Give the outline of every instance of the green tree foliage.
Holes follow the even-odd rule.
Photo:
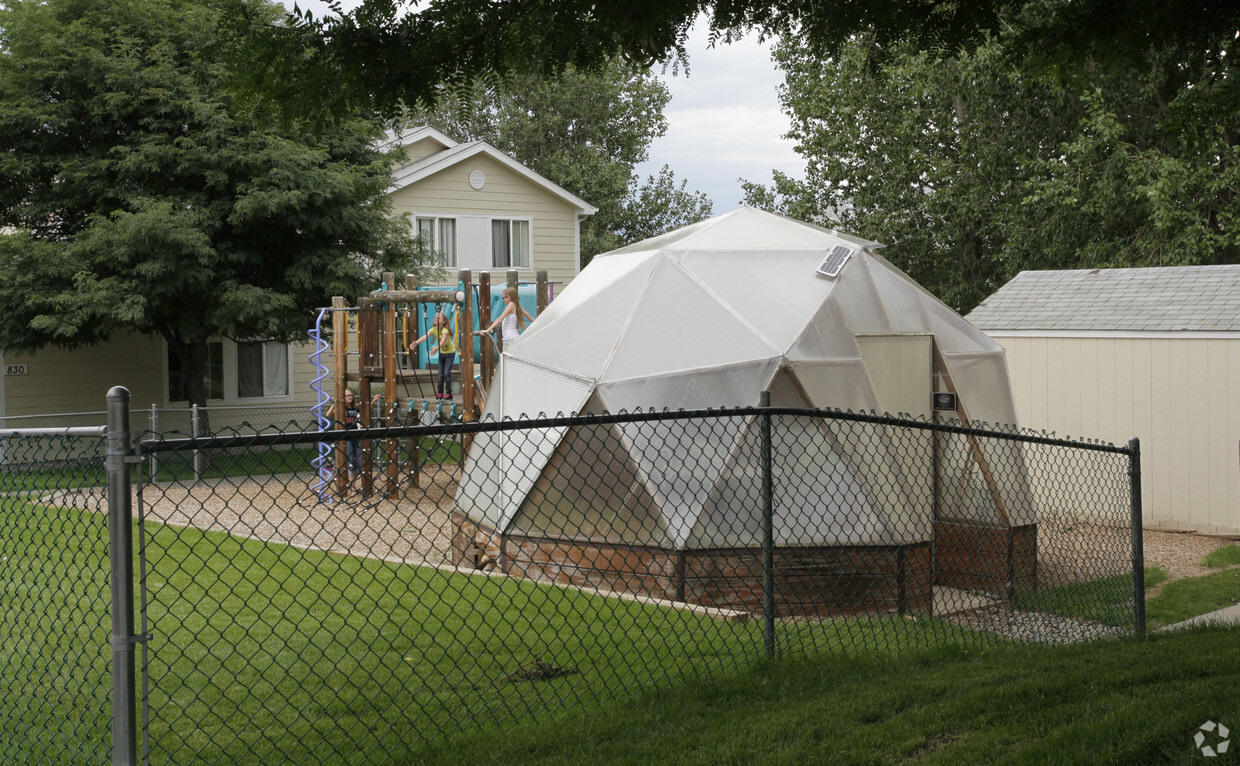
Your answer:
[[[684,56],[684,37],[701,15],[720,39],[752,29],[787,39],[797,39],[824,56],[833,56],[858,33],[872,34],[879,45],[907,43],[919,50],[952,51],[969,49],[1001,31],[1014,35],[1027,52],[1045,60],[1133,60],[1151,46],[1206,47],[1218,34],[1240,29],[1240,5],[1231,0],[972,0],[955,2],[844,0],[438,0],[407,4],[391,0],[364,0],[352,10],[317,17],[298,11],[294,24],[280,25],[246,14],[240,0],[232,0],[238,33],[251,39],[246,77],[249,89],[272,98],[298,112],[346,113],[363,99],[395,114],[401,104],[432,101],[440,84],[463,86],[485,73],[558,73],[568,66],[593,69],[604,65],[619,53],[640,66]]]
[[[414,109],[404,118],[411,124],[428,124],[458,140],[484,140],[599,209],[581,223],[582,266],[596,254],[711,216],[711,202],[704,194],[689,192],[684,181],[677,185],[672,171],[665,166],[658,175],[640,183],[633,167],[647,159],[649,144],[667,130],[663,111],[670,97],[665,86],[645,69],[613,59],[597,70],[583,71],[571,66],[558,75],[515,74],[481,79],[465,89],[447,92],[438,99],[434,109]]]
[[[790,134],[808,161],[805,179],[777,175],[769,188],[747,185],[748,202],[818,221],[889,243],[888,257],[953,307],[965,312],[1020,269],[1231,262],[1240,252],[1236,226],[1237,152],[1240,118],[1234,57],[1235,37],[1221,34],[1209,48],[1151,48],[1135,61],[1034,61],[1023,29],[1014,30],[954,56],[933,55],[910,44],[885,45],[872,35],[859,35],[826,59],[794,40],[778,45],[777,58],[787,77],[781,98],[793,124]]]
[[[746,184],[746,202],[810,221],[817,221],[888,244],[885,256],[958,311],[970,308],[1005,281],[1005,272],[997,254],[1004,236],[993,212],[1021,193],[1010,184],[1019,175],[1023,156],[1039,151],[1046,131],[1056,124],[1071,124],[1072,115],[1061,88],[1025,79],[1018,71],[1002,66],[1001,52],[989,45],[973,55],[941,59],[907,44],[885,47],[862,35],[826,61],[794,41],[779,45],[774,55],[786,78],[780,98],[793,123],[789,134],[806,160],[805,178],[793,179],[777,172],[770,190]]]
[[[224,87],[227,77],[218,13],[208,4],[186,0],[12,0],[0,10],[0,227],[8,227],[0,241],[0,348],[31,351],[51,344],[69,348],[103,341],[122,328],[163,337],[186,369],[190,402],[205,403],[202,376],[207,341],[214,336],[290,340],[303,335],[313,307],[324,305],[332,294],[353,295],[367,287],[365,267],[410,266],[416,255],[408,224],[390,218],[386,190],[391,159],[374,148],[380,129],[367,121],[343,120],[318,136],[292,127],[273,131],[238,113]],[[278,11],[256,4],[250,10],[276,20]]]

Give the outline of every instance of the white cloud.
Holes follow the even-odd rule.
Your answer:
[[[794,151],[792,143],[780,137],[788,130],[788,119],[781,113],[776,89],[783,79],[769,56],[770,44],[759,44],[755,33],[738,41],[709,48],[705,24],[696,25],[687,44],[690,69],[689,75],[662,75],[673,97],[665,111],[669,131],[651,145],[650,160],[636,169],[643,178],[665,164],[693,190],[704,192],[712,198],[717,214],[739,207],[742,194],[738,177],[757,183],[770,183],[772,168],[797,177],[803,172],[804,162]]]

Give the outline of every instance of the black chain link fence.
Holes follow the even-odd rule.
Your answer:
[[[101,488],[106,484],[103,440],[99,431],[89,435],[62,433],[0,433],[0,676],[0,752],[5,763],[24,764],[106,763],[109,757],[111,716],[110,613],[108,527]]]
[[[1020,641],[1065,642],[1124,635],[1140,624],[1128,448],[847,413],[755,408],[687,413],[642,413],[365,430],[151,439],[143,443],[136,494],[139,637],[140,753],[148,763],[409,763],[444,737],[495,733],[533,718],[604,706],[616,698],[702,676],[733,672],[765,657],[810,652],[902,652],[938,645]],[[36,515],[83,517],[99,503],[99,489],[38,498]]]

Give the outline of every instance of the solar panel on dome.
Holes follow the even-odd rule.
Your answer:
[[[828,254],[817,270],[818,273],[828,277],[834,278],[838,275],[845,264],[853,254],[854,249],[843,246],[835,246]]]

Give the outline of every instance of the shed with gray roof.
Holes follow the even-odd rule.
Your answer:
[[[1142,447],[1143,503],[1146,527],[1240,534],[1240,265],[1198,266],[1022,272],[968,314],[969,321],[1005,346],[1020,424],[1064,436],[1098,438],[1119,443],[1138,436]]]

